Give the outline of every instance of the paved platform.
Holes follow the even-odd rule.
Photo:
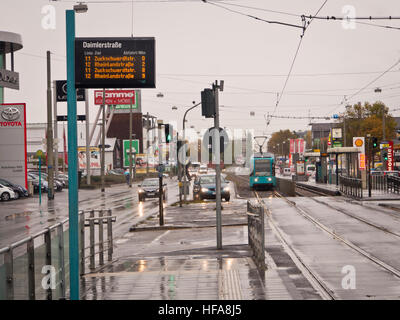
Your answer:
[[[310,178],[309,181],[296,181],[295,183],[299,185],[311,188],[322,192],[326,192],[333,195],[335,193],[341,193],[339,187],[334,184],[322,183],[316,183],[314,178]],[[396,200],[400,200],[400,194],[392,193],[386,193],[382,191],[374,190],[371,191],[371,197],[367,196],[369,195],[368,190],[363,190],[363,197],[361,201],[375,201],[379,200],[384,201]],[[292,180],[291,176],[287,176],[277,175],[277,177],[281,179]]]
[[[273,258],[267,254],[268,269],[262,274],[258,271],[251,257],[251,251],[248,245],[246,206],[246,201],[237,200],[227,203],[223,202],[222,220],[223,226],[223,250],[216,250],[215,202],[209,202],[179,206],[170,206],[165,209],[165,227],[157,230],[158,217],[154,216],[134,228],[132,232],[127,232],[115,241],[114,257],[118,260],[96,273],[85,275],[82,280],[81,297],[88,300],[109,299],[127,300],[132,299],[164,299],[169,300],[206,299],[219,300],[230,299],[234,300],[267,299],[298,299],[303,297],[286,271],[275,263]],[[308,298],[319,299],[319,296],[311,294]],[[297,282],[299,277],[295,275]]]

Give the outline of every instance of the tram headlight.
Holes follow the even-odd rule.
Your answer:
[[[254,181],[257,182],[258,182],[258,178],[255,178]]]
[[[268,181],[272,181],[272,178],[268,178]]]

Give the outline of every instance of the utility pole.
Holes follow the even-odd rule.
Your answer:
[[[131,98],[130,108],[129,127],[129,166],[129,188],[133,187],[132,186],[132,110],[133,98]]]
[[[54,197],[54,169],[53,144],[52,113],[52,107],[51,84],[51,68],[50,51],[47,51],[47,148],[48,164],[47,162],[48,168],[48,199],[53,201]]]
[[[86,168],[87,174],[86,178],[87,180],[87,184],[90,185],[91,181],[91,174],[90,169],[91,163],[91,159],[90,155],[91,155],[90,149],[89,130],[89,104],[88,89],[85,89],[85,103],[86,123]]]
[[[102,113],[103,113],[102,120],[102,136],[101,155],[101,192],[104,193],[105,191],[105,88],[103,88],[103,96]]]
[[[224,82],[221,80],[219,85],[217,80],[213,86],[215,101],[215,106],[214,129],[214,138],[213,145],[215,145],[215,150],[214,148],[215,155],[216,169],[215,167],[216,175],[216,215],[217,237],[217,249],[222,249],[222,228],[221,205],[221,178],[220,155],[220,143],[219,120],[219,90],[223,91],[223,86]]]

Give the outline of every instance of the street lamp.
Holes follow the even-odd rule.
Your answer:
[[[187,113],[196,107],[202,104],[200,103],[202,102],[195,104],[195,101],[193,101],[194,106],[191,107],[185,111],[183,119],[183,146],[185,147],[184,152],[183,171],[184,179],[183,183],[184,193],[184,200],[186,203],[186,185],[187,181],[186,172],[186,158],[185,135],[185,126],[186,120],[185,120]]]

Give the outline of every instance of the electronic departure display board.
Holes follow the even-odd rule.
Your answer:
[[[77,88],[155,88],[155,39],[151,37],[131,37],[127,38],[75,38],[75,83]]]

